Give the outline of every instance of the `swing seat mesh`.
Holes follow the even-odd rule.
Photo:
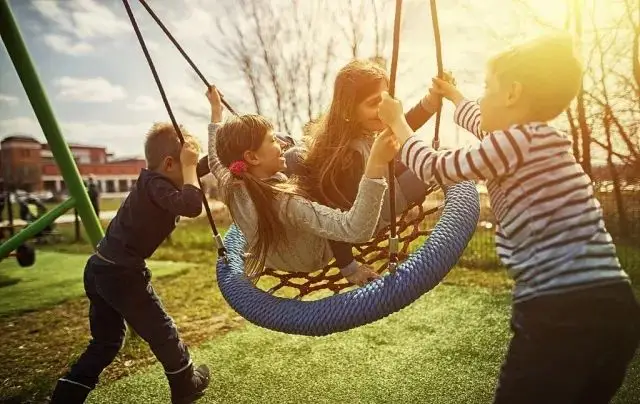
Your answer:
[[[242,233],[235,225],[231,226],[225,237],[227,257],[217,259],[217,281],[223,296],[233,309],[249,321],[264,328],[291,334],[321,336],[343,331],[379,320],[405,307],[440,283],[456,263],[475,231],[480,211],[478,194],[473,182],[464,182],[444,189],[445,200],[440,219],[431,231],[420,229],[420,220],[439,208],[427,209],[418,206],[419,213],[413,219],[407,211],[402,216],[399,237],[404,239],[400,258],[405,258],[395,271],[360,288],[345,290],[351,286],[336,269],[329,266],[316,273],[284,273],[268,268],[264,274],[278,278],[280,282],[269,291],[261,290],[244,273],[244,256],[246,241]],[[381,233],[371,242],[357,246],[359,262],[370,263],[388,258],[388,254],[382,246],[385,232]],[[300,292],[296,298],[279,297],[269,293],[286,286],[297,288]],[[300,299],[305,295],[323,289],[333,292],[332,296],[310,301]],[[423,244],[413,253],[408,253],[410,242],[421,235],[428,236]],[[389,266],[385,263],[377,269],[382,274]]]

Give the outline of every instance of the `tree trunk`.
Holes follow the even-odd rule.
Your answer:
[[[583,83],[582,82],[577,98],[577,117],[581,135],[582,147],[582,157],[581,161],[583,169],[590,178],[592,177],[591,156],[591,140],[590,142],[591,132],[586,119],[584,93]],[[573,9],[575,27],[575,34],[581,50],[582,44],[582,37],[583,33],[582,20],[582,8],[579,0],[574,0]]]
[[[623,197],[620,185],[620,179],[613,160],[613,146],[611,130],[611,112],[609,107],[607,107],[603,120],[605,132],[607,140],[607,163],[613,183],[614,197],[617,211],[618,225],[620,233],[619,236],[623,239],[629,238],[628,237],[627,217],[624,205]]]
[[[572,143],[573,153],[575,158],[577,162],[581,162],[580,141],[580,133],[579,129],[575,124],[573,113],[570,106],[566,111],[567,119],[570,127],[570,131],[572,139]]]

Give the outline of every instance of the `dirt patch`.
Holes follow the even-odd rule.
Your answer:
[[[0,395],[0,403],[41,403],[46,402],[56,380],[67,371],[68,367],[84,349],[90,338],[88,320],[88,302],[86,298],[72,300],[48,309],[9,317],[0,318]],[[214,281],[214,275],[211,266],[198,265],[179,276],[154,279],[152,283],[168,312],[177,323],[181,336],[190,347],[194,347],[205,341],[242,326],[245,321],[231,310],[222,297]],[[113,381],[138,371],[156,362],[155,358],[145,342],[134,334],[128,333],[125,345],[112,365],[107,368],[101,377],[101,383]]]

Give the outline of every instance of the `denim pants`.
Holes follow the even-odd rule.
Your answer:
[[[574,404],[582,403],[589,404],[609,403],[622,383],[640,339],[640,309],[629,285],[625,283],[615,284],[555,295],[544,296],[514,305],[511,323],[513,334],[501,372],[494,400],[495,404],[517,403]]]
[[[148,343],[155,356],[161,363],[168,374],[180,371],[190,364],[188,348],[180,339],[176,325],[165,311],[150,282],[151,275],[148,269],[135,269],[108,263],[94,255],[88,260],[84,273],[84,282],[85,290],[90,302],[89,315],[91,334],[92,338],[87,348],[72,367],[65,379],[93,389],[97,383],[101,372],[114,360],[124,341],[126,328],[125,321],[131,326],[136,333]]]

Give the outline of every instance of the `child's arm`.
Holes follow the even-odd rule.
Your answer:
[[[386,182],[384,178],[375,179],[363,178],[354,204],[347,212],[335,209],[298,197],[292,197],[281,204],[282,213],[286,216],[286,220],[290,225],[329,240],[358,243],[368,241],[375,232],[382,204],[383,195],[387,188]]]
[[[463,98],[456,104],[456,109],[454,113],[454,119],[456,123],[463,128],[474,134],[480,141],[491,133],[480,130],[480,118],[481,118],[479,106],[476,102],[470,101]]]
[[[435,114],[436,110],[433,104],[433,100],[427,96],[421,100],[421,101],[408,111],[405,115],[406,120],[411,128],[415,131],[419,129]]]
[[[287,221],[293,225],[327,239],[352,242],[364,242],[369,240],[375,232],[383,201],[383,197],[387,187],[385,177],[387,163],[396,155],[399,146],[393,135],[386,130],[376,138],[372,147],[371,154],[367,162],[364,175],[360,182],[359,191],[353,205],[349,211],[345,212],[327,207],[301,198],[295,197],[290,198],[288,202],[282,204]]]
[[[219,123],[213,123],[213,122],[208,125],[208,164],[210,172],[214,175],[217,181],[221,184],[225,183],[226,179],[230,177],[231,173],[228,168],[224,167],[219,160],[217,153],[216,142],[216,132],[220,125]]]
[[[180,159],[182,166],[183,182],[183,186],[181,190],[176,189],[167,179],[161,177],[157,177],[148,182],[148,190],[150,198],[159,206],[177,216],[182,216],[196,218],[202,213],[202,196],[198,181],[196,170],[198,154],[197,148],[193,145],[191,141],[187,140],[184,144],[182,148]]]
[[[182,189],[176,189],[170,182],[163,178],[155,178],[148,183],[148,191],[151,199],[159,206],[177,216],[181,216],[194,218],[199,216],[202,211],[202,195],[200,189],[192,184],[187,184],[183,185]]]
[[[433,87],[429,92],[433,94],[437,94],[450,100],[456,107],[454,115],[454,121],[460,126],[473,134],[481,140],[490,133],[480,130],[480,111],[478,103],[467,100],[455,85],[455,81],[445,79],[433,78]]]
[[[213,174],[219,183],[224,183],[231,175],[230,171],[220,163],[217,153],[216,142],[216,132],[222,120],[222,106],[219,94],[213,85],[207,92],[207,97],[210,103],[211,109],[211,121],[208,126],[208,164],[210,172]]]
[[[451,184],[468,180],[485,180],[494,179],[513,172],[523,161],[528,151],[531,137],[522,125],[506,131],[495,131],[484,137],[479,144],[455,150],[435,151],[426,142],[413,137],[413,132],[404,119],[400,102],[393,99],[387,94],[383,94],[383,100],[380,107],[379,113],[381,117],[393,130],[402,146],[401,151],[401,160],[425,182],[431,180],[433,176],[441,184]]]

